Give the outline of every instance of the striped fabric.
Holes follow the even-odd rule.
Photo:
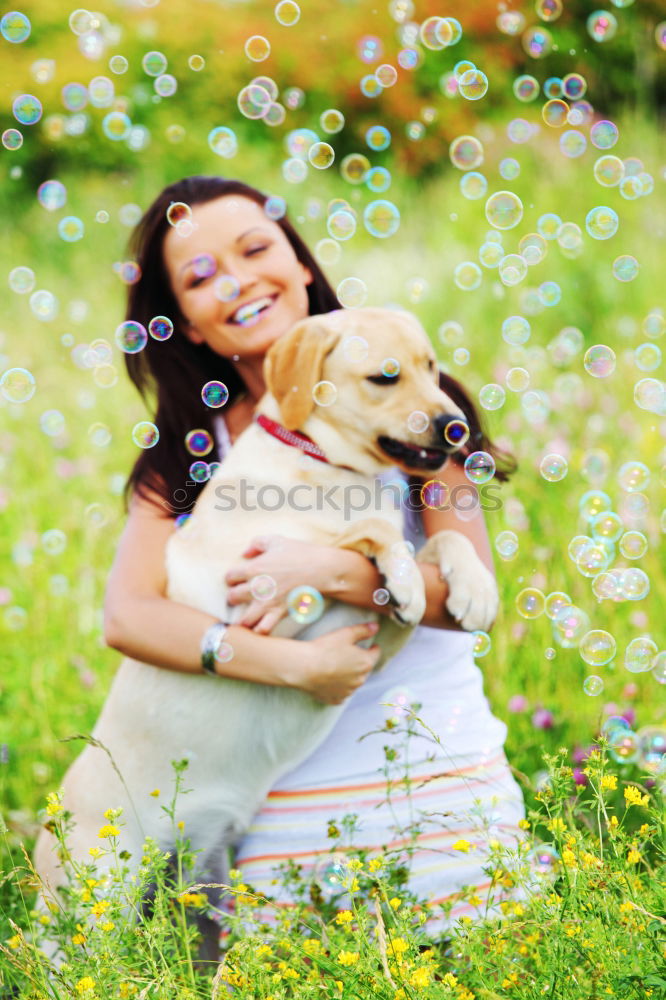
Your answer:
[[[339,823],[345,814],[358,814],[360,826],[352,847],[368,849],[370,856],[406,848],[411,843],[405,828],[417,821],[421,830],[412,855],[409,887],[420,897],[429,901],[431,913],[426,928],[433,936],[444,930],[449,922],[465,915],[475,917],[484,909],[491,878],[482,870],[487,861],[488,842],[493,839],[513,848],[522,835],[518,823],[524,814],[521,794],[511,775],[502,749],[486,759],[426,762],[412,768],[410,790],[403,781],[389,784],[387,801],[387,780],[374,774],[359,775],[349,783],[271,792],[240,846],[234,863],[242,872],[243,881],[260,894],[272,896],[278,906],[290,903],[290,896],[276,883],[275,867],[289,859],[302,866],[305,880],[312,874],[325,886],[332,861],[332,842],[327,835],[330,820]],[[456,901],[446,919],[437,905],[453,900],[463,886],[472,887],[482,902],[473,906],[468,901]],[[453,848],[457,841],[467,841],[472,845],[468,851]],[[261,917],[271,922],[271,907]]]

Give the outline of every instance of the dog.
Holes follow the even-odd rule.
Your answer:
[[[397,466],[416,475],[438,470],[464,439],[464,414],[440,388],[436,358],[427,334],[412,314],[391,309],[367,308],[308,317],[273,344],[265,360],[266,393],[257,406],[257,418],[242,434],[202,492],[189,519],[169,539],[166,556],[169,597],[233,623],[241,617],[245,606],[226,607],[224,576],[258,533],[273,532],[305,541],[351,548],[374,560],[385,581],[393,609],[392,617],[377,614],[382,666],[405,642],[425,611],[424,581],[403,541],[401,510],[388,501],[370,517],[353,509],[348,524],[330,507],[262,509],[226,509],[219,497],[228,498],[243,480],[257,487],[358,488],[372,486],[377,475]],[[68,846],[72,858],[86,860],[108,807],[124,807],[119,846],[137,867],[148,834],[166,851],[173,847],[173,826],[151,791],[173,784],[173,760],[187,759],[186,794],[177,809],[197,858],[196,875],[203,880],[224,881],[227,848],[240,838],[276,780],[307,757],[328,735],[345,706],[322,704],[300,690],[170,671],[125,658],[119,669],[92,735],[110,754],[89,743],[64,778],[64,805],[76,819]],[[495,581],[463,534],[448,530],[431,537],[417,558],[437,564],[450,583],[448,606],[467,630],[488,627],[494,618],[498,602]],[[348,623],[370,620],[373,613],[327,600],[324,615],[309,625],[284,617],[271,633],[309,640]],[[49,891],[64,881],[51,834],[43,830],[36,849],[36,868]],[[408,419],[417,408],[430,419],[427,431],[410,431]],[[289,440],[311,440],[310,458]]]

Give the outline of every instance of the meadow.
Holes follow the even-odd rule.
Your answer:
[[[28,159],[21,170],[3,149],[0,207],[9,224],[0,243],[3,308],[0,332],[0,373],[21,367],[34,375],[35,393],[24,402],[9,376],[0,384],[0,644],[0,985],[27,997],[202,997],[230,992],[240,997],[356,997],[561,998],[665,996],[663,932],[666,914],[663,844],[666,731],[663,541],[666,530],[666,397],[662,351],[666,329],[663,244],[666,233],[666,144],[651,112],[625,109],[615,117],[618,145],[568,156],[536,105],[514,104],[477,121],[489,193],[509,189],[522,200],[523,220],[508,231],[490,227],[483,198],[467,198],[443,142],[438,168],[419,178],[397,168],[400,146],[376,160],[393,172],[387,197],[400,209],[400,228],[390,239],[376,239],[360,223],[364,206],[377,195],[344,179],[337,168],[310,170],[301,184],[284,179],[280,141],[241,142],[237,158],[222,162],[202,141],[180,146],[159,123],[152,152],[85,172],[71,155],[48,165],[67,191],[67,207],[51,213],[38,202]],[[185,915],[202,904],[196,886],[168,884],[160,852],[148,850],[140,885],[130,883],[118,857],[109,932],[103,933],[93,907],[100,902],[93,871],[74,872],[68,907],[41,918],[34,914],[35,885],[26,856],[43,821],[67,826],[58,804],[57,785],[80,745],[68,738],[90,732],[120,658],[102,640],[104,586],[123,524],[122,488],[134,457],[133,426],[150,416],[128,383],[113,332],[123,318],[123,268],[132,223],[162,185],[186,173],[221,170],[286,198],[290,216],[319,255],[334,286],[357,278],[349,304],[394,305],[415,311],[432,337],[443,367],[469,387],[494,438],[517,457],[518,468],[487,518],[501,594],[501,612],[490,635],[477,637],[478,660],[492,708],[508,725],[507,753],[529,804],[525,846],[509,857],[498,850],[491,864],[498,888],[522,887],[498,922],[461,923],[438,945],[430,945],[404,882],[404,858],[387,858],[379,868],[352,854],[336,877],[353,901],[340,910],[333,888],[302,886],[302,905],[269,927],[254,915],[255,899],[239,873],[230,889],[239,899],[214,987],[198,974]],[[67,947],[67,964],[59,979],[48,980],[29,936],[49,921]],[[499,279],[497,260],[524,251],[523,237],[538,232],[541,257],[516,284]],[[639,193],[598,183],[593,166],[604,152],[624,159],[627,174],[642,178]],[[342,197],[360,218],[353,239],[332,241],[327,226],[327,206]],[[58,302],[54,315],[17,289],[16,267],[32,269],[36,288],[52,291]],[[618,214],[618,232],[607,240],[591,236],[588,212],[605,205]],[[158,883],[156,912],[134,924],[142,888],[152,879]],[[67,243],[57,231],[65,214],[84,221],[85,238]],[[526,143],[512,142],[507,129],[518,114],[536,126]],[[416,713],[386,727],[398,738],[419,724]],[[519,172],[507,179],[506,158],[518,160]],[[551,212],[560,218],[553,230],[543,218]],[[112,832],[100,848],[114,854]],[[299,124],[316,129],[315,113]],[[298,883],[296,869],[281,876]],[[330,823],[346,828],[342,813]]]

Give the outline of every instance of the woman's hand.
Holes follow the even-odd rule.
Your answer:
[[[248,604],[239,623],[263,634],[269,634],[275,626],[287,613],[286,599],[291,590],[300,585],[308,585],[325,594],[334,573],[333,563],[339,550],[329,547],[292,539],[279,535],[268,535],[255,538],[244,552],[242,561],[230,568],[225,577],[225,582],[228,586],[227,599],[229,605]],[[259,576],[271,578],[268,582],[270,595],[264,599],[258,598],[252,594],[252,580]]]
[[[293,669],[291,685],[308,693],[318,701],[327,704],[340,704],[354,693],[365,681],[376,665],[380,655],[380,648],[376,645],[366,648],[358,647],[357,642],[377,634],[379,625],[373,621],[340,628],[316,639],[302,642],[304,656]]]

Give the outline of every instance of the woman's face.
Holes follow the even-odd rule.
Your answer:
[[[163,254],[172,289],[186,323],[185,334],[194,343],[205,343],[218,354],[239,361],[262,358],[272,343],[310,312],[306,287],[312,280],[311,271],[299,261],[281,227],[268,218],[260,204],[242,196],[228,195],[192,208],[193,232],[184,238],[171,228],[165,238]]]

